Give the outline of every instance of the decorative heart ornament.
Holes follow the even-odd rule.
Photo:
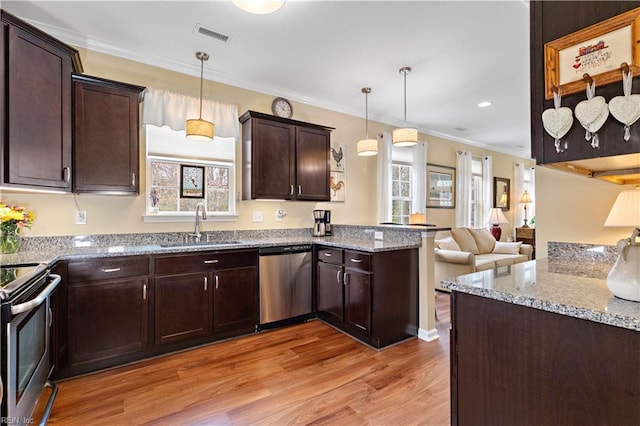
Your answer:
[[[607,119],[609,115],[609,108],[607,104],[605,104],[605,108],[601,115],[592,123],[588,126],[587,131],[588,129],[591,133],[595,133],[603,126]]]
[[[573,123],[573,115],[571,109],[567,107],[562,107],[560,108],[551,108],[544,111],[542,117],[543,125],[548,134],[556,139],[560,139],[568,133]]]
[[[575,115],[583,127],[593,132],[593,131],[588,128],[597,121],[602,121],[598,129],[602,126],[608,115],[608,108],[604,97],[600,96],[593,97],[593,98],[579,102],[575,108]],[[604,115],[604,121],[602,119]]]
[[[640,117],[640,94],[634,94],[636,95],[620,96],[615,97],[609,101],[609,110],[614,118],[624,124],[630,126],[634,124]]]

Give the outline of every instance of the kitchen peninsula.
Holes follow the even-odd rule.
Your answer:
[[[452,343],[451,360],[452,424],[476,424],[479,418],[488,424],[640,424],[640,304],[616,298],[608,290],[600,270],[595,272],[596,278],[587,276],[586,263],[574,260],[547,258],[466,275],[442,282],[443,286],[452,290]],[[579,270],[580,276],[571,273]]]

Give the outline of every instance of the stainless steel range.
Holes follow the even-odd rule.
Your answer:
[[[3,391],[0,418],[1,424],[34,424],[38,422],[31,417],[37,402],[45,386],[52,389],[40,424],[46,424],[57,392],[57,386],[47,380],[51,372],[50,353],[50,331],[52,316],[50,305],[50,296],[60,282],[60,276],[50,273],[46,264],[25,264],[21,265],[0,265],[0,322],[1,326],[0,339],[0,372]]]

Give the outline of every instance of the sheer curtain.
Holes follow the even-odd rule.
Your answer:
[[[528,219],[535,217],[536,212],[535,208],[536,204],[535,179],[535,167],[531,167],[529,170],[529,178],[530,180],[528,184],[528,190],[530,194],[532,199],[532,203],[528,205]]]
[[[514,211],[514,228],[523,226],[524,221],[524,210],[522,204],[520,204],[524,190],[524,164],[520,163],[514,163],[514,177],[513,196],[511,205]]]
[[[184,130],[187,118],[199,118],[200,99],[172,92],[150,88],[147,88],[145,92],[142,117],[142,125],[151,124],[158,127],[167,126],[174,130]],[[203,119],[214,122],[214,135],[221,137],[232,137],[236,138],[240,136],[237,105],[220,103],[220,102],[203,99],[202,104],[202,115]]]
[[[483,216],[480,221],[481,224],[484,224],[489,216],[489,211],[493,206],[493,189],[492,184],[493,180],[492,163],[492,156],[485,156],[483,159]]]
[[[378,135],[378,144],[377,167],[377,179],[378,205],[377,219],[378,223],[390,222],[392,218],[391,189],[392,150],[391,133],[385,132]]]
[[[456,227],[469,227],[471,223],[471,191],[472,169],[472,153],[465,151],[456,151],[457,174],[456,179],[456,195],[455,224]]]
[[[413,183],[413,192],[412,196],[413,202],[413,209],[412,213],[426,213],[426,174],[427,152],[427,142],[420,142],[412,148],[413,152]]]

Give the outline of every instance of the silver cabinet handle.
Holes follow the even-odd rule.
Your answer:
[[[136,174],[134,173],[132,173],[132,179],[131,183],[133,187],[134,186],[136,185]]]
[[[219,260],[217,259],[214,259],[210,260],[206,260],[202,262],[205,264],[214,264],[219,262]]]
[[[364,261],[360,259],[352,259],[354,258],[350,259],[351,262],[356,263],[361,263]]]
[[[53,319],[53,313],[51,308],[49,308],[48,311],[49,320],[48,323],[48,327],[50,328],[52,327]]]
[[[294,193],[294,185],[290,185],[290,195],[292,195],[293,197]]]
[[[68,183],[70,181],[71,175],[71,168],[69,167],[64,167],[63,170],[63,178],[64,182]]]
[[[119,267],[115,268],[102,268],[101,271],[105,273],[109,273],[116,272],[120,271],[122,269]]]
[[[350,282],[350,274],[347,272],[345,272],[344,277],[344,284],[345,286],[349,284]]]
[[[298,188],[298,195],[301,195],[301,186],[299,183]]]
[[[142,298],[143,300],[147,300],[147,286],[148,285],[144,284],[142,290],[143,290],[142,293]]]
[[[340,274],[341,276],[341,270],[338,270],[337,273],[336,277],[337,283],[341,284],[341,279]]]
[[[216,273],[215,278],[215,288],[218,289],[219,287],[219,277]]]
[[[329,252],[323,254],[325,255],[323,256],[330,257],[332,256],[332,253],[327,253]]]
[[[204,290],[206,293],[208,286],[208,279],[206,276],[202,278],[204,278]]]

